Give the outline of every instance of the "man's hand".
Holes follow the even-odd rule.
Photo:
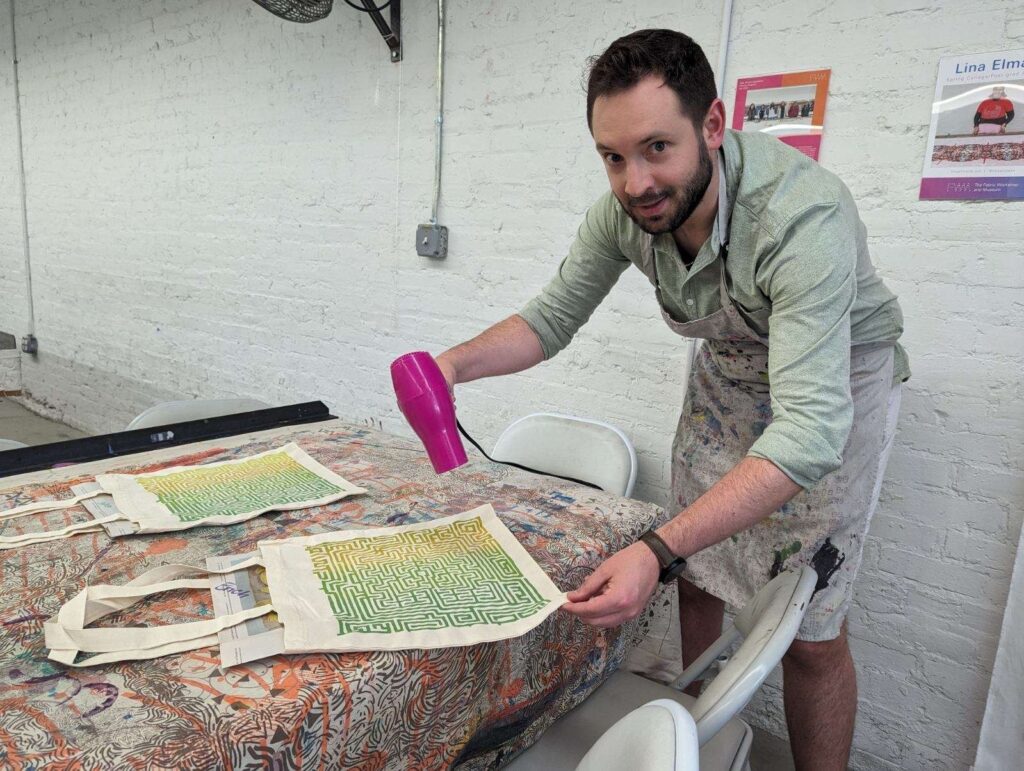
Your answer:
[[[568,594],[569,602],[562,606],[564,610],[578,616],[585,623],[601,627],[614,627],[634,618],[642,612],[657,587],[660,568],[658,561],[651,549],[638,541],[615,554],[602,563],[578,589]]]

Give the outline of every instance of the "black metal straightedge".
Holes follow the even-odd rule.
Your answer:
[[[75,464],[226,437],[285,426],[325,421],[334,417],[322,402],[316,401],[185,422],[158,427],[139,429],[0,452],[0,477],[51,468],[58,465]]]
[[[398,62],[402,60],[401,31],[401,0],[391,0],[389,5],[390,13],[390,26],[384,19],[373,0],[360,0],[390,50],[390,57],[392,62]]]

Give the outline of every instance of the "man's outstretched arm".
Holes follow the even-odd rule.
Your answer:
[[[469,382],[480,378],[510,374],[530,368],[544,360],[544,354],[539,337],[520,315],[512,315],[473,338],[450,349],[436,358],[451,390],[455,384]]]
[[[676,554],[687,557],[753,525],[770,515],[803,489],[770,461],[748,455],[696,501],[656,531]],[[638,542],[623,549],[602,563],[579,589],[568,594],[569,603],[562,607],[590,624],[605,627],[617,626],[637,616],[644,608],[657,585],[659,567],[657,559],[646,544]]]

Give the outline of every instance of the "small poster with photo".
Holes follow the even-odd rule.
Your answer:
[[[1024,79],[1024,48],[1013,51],[943,57],[940,62],[920,190],[920,199],[989,200],[1024,199]]]
[[[818,159],[822,136],[830,73],[830,69],[815,70],[744,78],[738,80],[732,128],[736,130],[765,132],[777,137],[815,160]]]

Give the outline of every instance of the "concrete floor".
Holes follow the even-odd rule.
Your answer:
[[[794,763],[790,752],[788,740],[776,737],[759,729],[754,727],[754,737],[750,759],[751,771],[795,771]]]
[[[83,437],[87,434],[58,422],[36,415],[10,398],[0,398],[0,439],[12,439],[30,445],[36,445]],[[752,752],[750,760],[752,771],[793,771],[794,767],[787,741],[776,737],[755,728]]]
[[[36,415],[11,398],[0,398],[0,439],[14,440],[29,445],[37,445],[84,437],[87,434],[58,422]]]

